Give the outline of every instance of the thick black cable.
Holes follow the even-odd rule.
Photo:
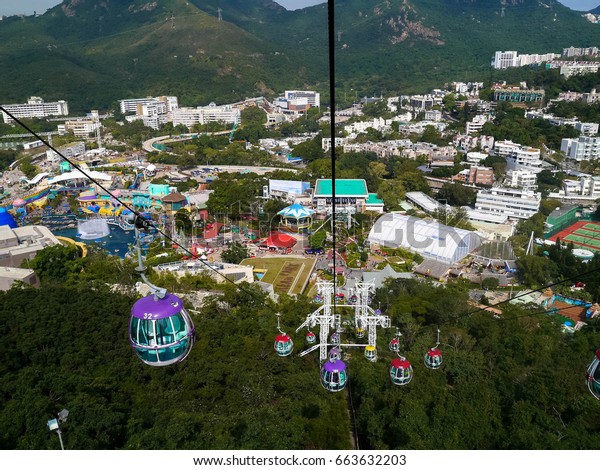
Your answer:
[[[0,105],[0,111],[4,112],[18,124],[52,150],[73,167],[80,172],[87,178],[98,186],[103,191],[109,195],[123,206],[132,212],[136,216],[136,220],[140,219],[144,220],[145,228],[153,228],[166,239],[177,246],[182,249],[194,259],[200,262],[207,268],[211,270],[226,281],[230,283],[240,290],[259,300],[262,304],[263,300],[258,298],[253,292],[242,287],[216,269],[193,253],[186,247],[182,245],[160,229],[152,220],[145,219],[140,212],[116,196],[108,189],[103,186],[98,180],[94,178],[79,165],[67,157],[49,143],[41,136]],[[276,311],[269,303],[265,304],[273,311]]]
[[[331,204],[332,212],[331,216],[332,244],[333,282],[333,293],[334,295],[333,312],[335,316],[337,309],[337,263],[336,250],[337,246],[336,213],[336,166],[335,123],[335,39],[334,6],[334,0],[328,0],[328,28],[329,64],[329,82],[330,104],[330,123],[331,145]]]

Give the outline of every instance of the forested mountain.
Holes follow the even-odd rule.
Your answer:
[[[11,17],[0,22],[1,102],[20,101],[33,94],[50,99],[67,98],[77,110],[108,106],[120,98],[168,93],[178,95],[183,104],[206,104],[211,101],[223,102],[260,94],[271,95],[286,88],[309,87],[325,91],[328,78],[327,15],[326,4],[295,11],[287,11],[271,0],[165,0],[158,2],[143,0],[64,0],[62,4],[37,17]],[[563,47],[597,45],[600,41],[600,29],[556,1],[518,0],[390,0],[371,2],[360,0],[339,0],[335,2],[336,74],[339,88],[365,94],[423,90],[453,79],[493,79],[490,63],[494,50],[517,50],[522,53],[560,52]]]

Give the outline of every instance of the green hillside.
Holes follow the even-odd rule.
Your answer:
[[[237,100],[246,96],[271,95],[287,88],[304,87],[326,92],[328,77],[327,14],[326,4],[295,11],[287,11],[271,0],[166,0],[159,2],[105,0],[66,0],[40,17],[11,17],[0,22],[0,102],[23,101],[28,95],[40,95],[47,99],[68,99],[74,112],[95,107],[106,108],[120,98],[168,93],[178,95],[185,106]],[[354,90],[361,95],[421,91],[451,80],[489,80],[495,77],[489,63],[495,50],[517,50],[521,53],[559,52],[570,45],[580,47],[600,44],[600,29],[556,1],[516,0],[505,2],[498,0],[384,0],[366,3],[362,0],[337,0],[336,5],[336,77],[340,91]]]
[[[236,100],[241,97],[272,93],[288,85],[304,84],[303,71],[293,66],[295,61],[268,42],[226,21],[221,21],[184,0],[171,0],[149,7],[140,1],[123,3],[115,1],[98,2],[89,1],[64,2],[41,17],[10,18],[0,23],[0,66],[3,71],[2,102],[21,100],[32,94],[40,94],[48,99],[65,98],[73,103],[72,108],[81,110],[96,106],[105,107],[120,98],[168,93],[178,95],[184,104],[196,104],[214,101]]]
[[[361,0],[344,0],[338,2],[336,27],[341,35],[338,56],[338,76],[345,79],[347,86],[357,88],[367,94],[391,91],[408,91],[438,84],[454,79],[489,79],[491,58],[496,50],[516,50],[523,53],[561,52],[563,47],[600,44],[600,29],[581,18],[579,14],[554,1],[544,2],[545,6],[534,0],[516,0],[503,7],[499,0],[468,1],[464,0],[397,0],[378,3],[367,10]]]

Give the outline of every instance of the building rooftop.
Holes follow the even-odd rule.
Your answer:
[[[336,197],[362,197],[367,198],[369,194],[367,188],[366,181],[363,179],[336,179],[335,185],[336,193]],[[332,197],[332,184],[331,179],[320,179],[316,182],[314,194],[315,197]]]
[[[369,193],[366,202],[367,205],[379,205],[383,204],[383,200],[381,198],[380,199],[376,193]]]

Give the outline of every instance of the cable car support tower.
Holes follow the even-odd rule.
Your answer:
[[[335,304],[337,308],[354,308],[354,328],[359,329],[366,329],[368,333],[368,343],[347,343],[335,344],[329,341],[330,330],[334,330],[339,334],[342,330],[341,315],[335,315],[333,311],[335,299],[333,298],[334,286],[332,281],[322,281],[317,283],[317,292],[323,300],[323,304],[307,317],[305,321],[297,328],[296,333],[305,328],[311,329],[319,325],[319,342],[298,354],[302,357],[318,349],[321,364],[328,359],[328,346],[349,347],[370,347],[376,351],[377,339],[377,327],[389,328],[391,324],[390,318],[375,311],[368,305],[370,294],[374,293],[374,283],[356,282],[355,293],[357,299],[355,305]]]

